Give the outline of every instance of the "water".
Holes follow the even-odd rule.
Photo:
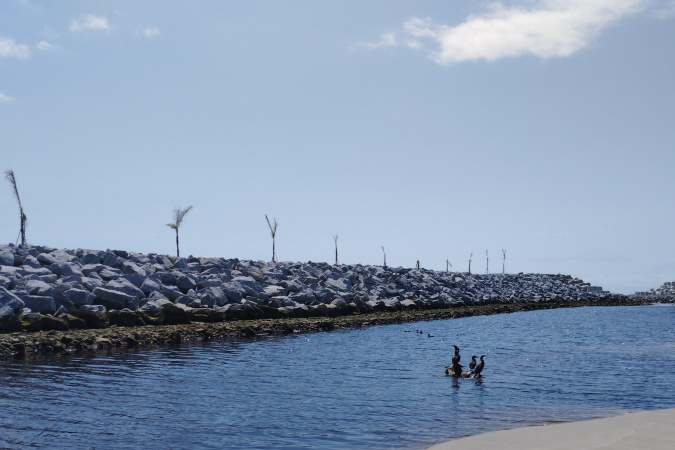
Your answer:
[[[211,343],[145,351],[115,352],[107,355],[50,357],[33,360],[0,362],[0,447],[99,448],[306,448],[423,448],[440,441],[503,428],[616,415],[635,410],[675,407],[675,305],[660,306],[563,309],[374,327],[355,330]],[[468,365],[471,354],[486,354],[483,380],[455,379],[443,376],[445,364],[450,364],[453,343],[462,348],[462,363]]]

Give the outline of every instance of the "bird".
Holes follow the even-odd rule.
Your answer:
[[[470,370],[474,370],[476,367],[476,360],[477,356],[475,355],[473,355],[472,358],[471,363],[470,361],[469,368]]]
[[[433,336],[428,333],[427,336],[428,334],[428,338],[431,338],[435,336]]]
[[[480,363],[478,363],[476,367],[472,372],[474,376],[474,378],[479,378],[481,377],[481,373],[484,367],[484,359],[485,355],[481,355],[480,358]]]
[[[452,346],[455,348],[455,352],[453,358],[452,357],[452,362],[453,366],[457,364],[459,364],[461,357],[459,351],[461,350],[455,345]]]

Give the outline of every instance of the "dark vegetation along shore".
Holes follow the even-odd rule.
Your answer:
[[[0,357],[6,358],[36,354],[129,348],[242,336],[293,333],[531,310],[590,305],[634,305],[648,303],[653,300],[612,294],[566,275],[520,274],[493,274],[487,275],[375,266],[251,261],[217,258],[173,258],[165,255],[139,254],[124,251],[58,250],[44,246],[0,246]]]

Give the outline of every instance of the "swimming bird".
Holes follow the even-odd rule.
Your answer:
[[[469,365],[469,369],[473,371],[476,367],[476,360],[477,356],[473,354],[472,359]]]
[[[480,363],[477,364],[476,368],[472,371],[474,376],[474,378],[479,378],[481,377],[481,373],[484,367],[484,359],[485,355],[481,355],[480,358]]]
[[[455,345],[452,346],[455,348],[455,352],[453,358],[452,357],[452,362],[453,366],[457,364],[459,364],[461,357],[459,351],[460,353],[460,348]]]
[[[429,334],[428,333],[428,338],[435,337],[433,336]]]

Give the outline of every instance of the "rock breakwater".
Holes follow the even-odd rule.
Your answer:
[[[55,249],[41,246],[8,246],[0,246],[0,333],[52,331],[66,332],[71,330],[205,323],[217,323],[243,320],[329,318],[388,312],[404,312],[490,305],[558,304],[620,303],[627,297],[603,291],[568,275],[519,274],[472,275],[464,273],[375,266],[253,261],[218,258],[174,258],[164,255],[144,254],[115,250],[96,251]]]
[[[0,305],[2,317],[18,314],[24,328],[39,328],[33,316],[61,318],[72,327],[102,328],[111,324],[132,326],[146,324],[181,323],[189,321],[214,322],[231,319],[328,316],[389,310],[399,310],[459,305],[560,300],[604,299],[615,296],[566,275],[519,274],[515,275],[485,275],[375,266],[347,265],[334,266],[324,263],[271,263],[218,258],[172,258],[166,255],[144,254],[113,250],[102,251],[53,249],[46,247],[17,247],[0,245]],[[47,327],[58,326],[47,318]]]

